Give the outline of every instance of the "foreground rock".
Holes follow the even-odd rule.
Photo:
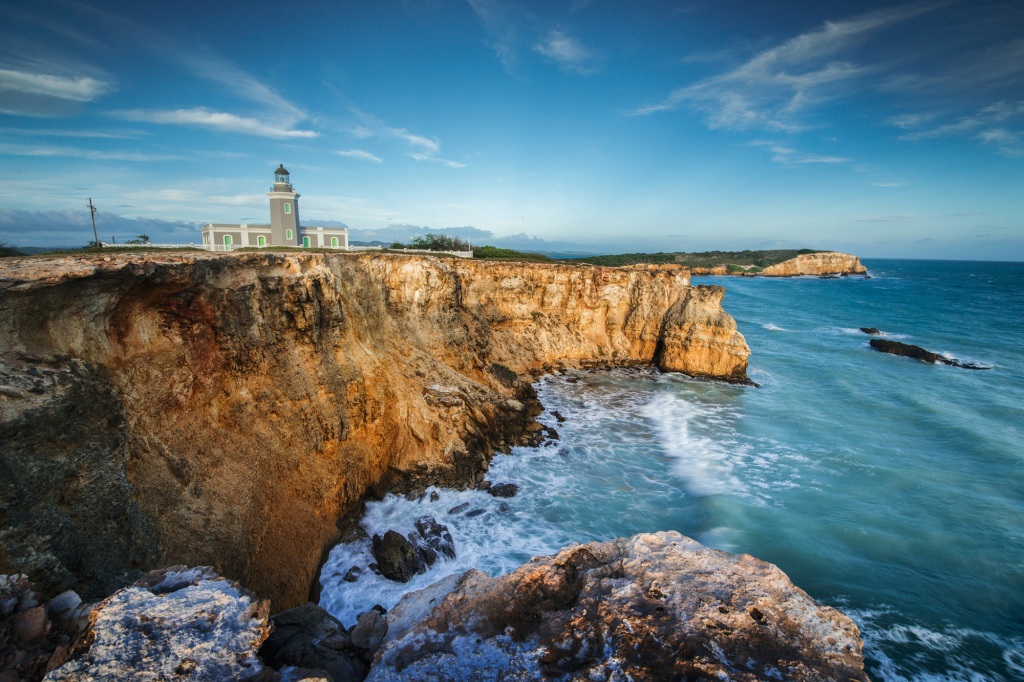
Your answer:
[[[923,362],[935,364],[943,364],[967,369],[980,370],[991,369],[991,367],[970,363],[963,363],[955,359],[951,359],[927,350],[919,346],[877,338],[870,341],[870,346],[874,349],[885,353],[917,359]]]
[[[313,604],[306,604],[278,614],[272,617],[273,630],[259,650],[259,655],[266,664],[276,669],[298,668],[313,671],[320,670],[335,682],[347,682],[351,680],[362,680],[366,675],[369,661],[379,644],[379,640],[372,643],[366,638],[358,645],[342,625],[322,608]],[[373,615],[363,614],[369,623],[373,617],[383,620],[377,612],[369,612]]]
[[[39,680],[49,671],[62,665],[71,654],[72,646],[87,626],[91,606],[82,603],[81,598],[74,591],[67,591],[45,602],[24,574],[0,575],[0,681],[6,682]]]
[[[193,568],[179,566],[148,573],[132,586],[118,591],[99,605],[90,616],[90,625],[73,660],[45,676],[47,681],[88,682],[131,680],[175,680],[189,681],[256,679],[265,669],[256,652],[269,633],[268,613],[269,602],[259,599],[236,583],[219,577],[207,567]]]
[[[722,306],[721,288],[691,287],[686,269],[675,266],[607,267],[473,261],[383,254],[261,253],[142,253],[46,258],[4,258],[0,263],[0,363],[12,378],[0,382],[0,469],[12,476],[0,490],[5,570],[49,582],[48,591],[74,589],[88,599],[135,579],[131,571],[172,564],[208,565],[273,600],[275,612],[309,601],[323,552],[339,540],[339,520],[354,511],[366,496],[482,481],[493,452],[544,438],[541,430],[528,431],[540,409],[530,383],[533,375],[563,367],[655,364],[663,369],[743,382],[749,349]]]
[[[866,681],[858,629],[850,619],[832,608],[819,606],[774,566],[745,555],[734,555],[708,548],[675,532],[666,532],[580,546],[534,560],[506,576],[492,579],[476,570],[405,598],[389,615],[389,632],[367,679],[485,679],[524,680],[568,676],[574,679],[699,679],[821,681]]]

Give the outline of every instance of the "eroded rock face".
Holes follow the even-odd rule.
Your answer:
[[[852,621],[832,608],[819,606],[774,566],[746,555],[734,555],[708,548],[675,532],[666,532],[573,547],[553,557],[537,558],[508,575],[492,579],[476,570],[425,591],[425,598],[414,592],[389,613],[389,632],[371,670],[368,680],[462,678],[473,672],[481,679],[530,680],[545,678],[658,680],[665,679],[725,679],[750,682],[772,679],[800,681],[866,680],[858,628]]]
[[[209,567],[191,568],[177,566],[148,573],[132,586],[118,591],[99,605],[90,616],[90,625],[77,657],[45,676],[49,682],[90,682],[132,680],[239,680],[256,678],[265,669],[256,652],[269,633],[269,602],[259,599],[236,583],[219,577]]]
[[[811,254],[801,254],[792,259],[765,268],[760,274],[764,276],[775,276],[784,277],[814,275],[819,276],[826,275],[863,274],[867,273],[867,269],[860,262],[859,258],[853,255],[836,252],[823,252]]]
[[[528,380],[552,368],[656,363],[664,369],[734,380],[745,378],[747,346],[715,295],[691,288],[685,269],[672,266],[604,267],[468,261],[421,256],[258,252],[235,254],[130,254],[0,260],[0,349],[63,359],[83,369],[80,409],[57,396],[40,412],[31,393],[16,386],[0,394],[0,413],[23,442],[3,509],[19,542],[5,543],[0,569],[40,577],[44,569],[34,557],[52,555],[54,567],[84,556],[91,586],[121,580],[133,570],[172,564],[209,565],[273,600],[275,611],[308,601],[324,550],[338,541],[338,520],[354,510],[366,494],[422,489],[431,484],[465,485],[482,479],[491,453],[515,443],[541,442],[543,431],[528,431],[540,409]],[[45,462],[59,454],[62,482],[45,494],[73,493],[70,510],[44,503],[65,516],[34,520],[31,496],[17,492]],[[79,458],[97,468],[87,479],[72,476]],[[58,593],[73,572],[61,567],[51,588]],[[111,539],[109,530],[122,528],[128,518],[131,532]],[[89,556],[89,548],[112,548],[109,557]],[[44,358],[24,369],[47,370]],[[106,482],[98,494],[88,485]]]

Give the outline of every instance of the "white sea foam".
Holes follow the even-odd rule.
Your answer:
[[[761,325],[763,329],[770,331],[788,331],[783,328],[772,323],[766,323]]]

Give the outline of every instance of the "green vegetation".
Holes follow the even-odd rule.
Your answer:
[[[21,255],[19,251],[13,247],[9,247],[6,242],[0,242],[0,257],[5,257]]]
[[[469,243],[459,238],[455,238],[443,235],[432,234],[428,234],[413,239],[409,244],[409,248],[422,250],[439,251],[469,251],[470,247]]]
[[[713,251],[695,253],[687,253],[683,252],[667,253],[662,252],[650,254],[641,253],[586,257],[572,260],[596,265],[617,266],[644,263],[662,264],[667,263],[674,263],[694,268],[709,268],[726,266],[728,272],[736,274],[744,272],[760,272],[766,267],[792,259],[801,254],[817,253],[811,249],[779,250]]]
[[[491,372],[501,383],[508,387],[512,387],[518,382],[518,376],[516,373],[506,366],[498,363],[493,363],[491,366]]]
[[[475,259],[492,260],[509,260],[543,262],[554,262],[551,258],[542,254],[524,252],[491,246],[473,247],[473,256]]]

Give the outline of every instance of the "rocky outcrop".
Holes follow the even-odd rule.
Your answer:
[[[0,261],[0,338],[5,390],[0,392],[3,546],[0,569],[40,579],[53,567],[52,590],[78,585],[86,592],[125,583],[132,572],[168,564],[208,565],[274,601],[275,611],[308,601],[323,553],[339,538],[338,521],[358,508],[364,495],[421,488],[429,484],[469,485],[482,482],[492,452],[517,442],[539,442],[543,436],[533,419],[540,410],[528,379],[555,368],[656,363],[664,369],[742,382],[749,350],[731,318],[721,310],[721,288],[691,287],[685,270],[677,266],[606,267],[470,261],[419,256],[258,252],[237,254],[131,254]]]
[[[658,680],[663,679],[725,679],[743,681],[778,679],[797,681],[866,680],[858,628],[850,619],[834,609],[818,605],[776,567],[746,555],[734,555],[711,549],[671,531],[565,549],[554,557],[537,558],[508,575],[493,579],[475,570],[408,596],[388,614],[389,631],[367,679],[484,679],[529,680],[549,678]]]
[[[777,277],[838,275],[849,274],[867,274],[867,269],[860,262],[859,258],[853,255],[836,252],[820,252],[809,254],[801,254],[792,259],[764,268],[760,274],[764,276]]]
[[[51,682],[91,682],[131,680],[227,680],[254,679],[265,669],[256,652],[269,633],[268,602],[257,598],[234,582],[219,577],[207,567],[191,568],[177,566],[149,573],[131,587],[119,590],[98,606],[90,615],[90,624],[72,660],[48,674],[45,679]]]
[[[876,338],[870,341],[870,347],[878,351],[895,355],[913,358],[926,363],[941,364],[968,369],[979,370],[991,369],[990,366],[971,363],[964,363],[956,359],[946,357],[930,351],[916,345]]]

